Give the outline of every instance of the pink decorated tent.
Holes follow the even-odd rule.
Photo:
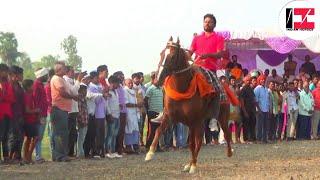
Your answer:
[[[320,34],[306,40],[302,41],[293,40],[287,37],[276,36],[275,33],[265,32],[257,32],[255,31],[242,33],[235,32],[223,31],[217,33],[225,38],[226,43],[231,55],[238,55],[238,62],[242,64],[243,68],[247,68],[249,70],[255,69],[259,69],[263,70],[267,68],[270,69],[276,68],[279,74],[283,74],[283,66],[285,61],[287,60],[288,54],[293,54],[293,60],[298,63],[298,67],[296,70],[296,75],[300,67],[304,62],[305,55],[310,55],[312,61],[316,66],[317,70],[320,70]]]

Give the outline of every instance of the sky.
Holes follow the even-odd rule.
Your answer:
[[[18,50],[29,54],[33,62],[48,54],[59,55],[63,60],[65,56],[60,45],[63,39],[72,34],[78,38],[78,53],[83,59],[83,70],[93,71],[100,64],[108,65],[110,73],[122,69],[127,77],[134,72],[140,71],[148,73],[156,69],[159,59],[159,55],[171,35],[175,37],[179,36],[183,47],[189,47],[191,42],[193,33],[202,31],[202,23],[203,17],[207,12],[215,15],[217,19],[217,25],[216,30],[243,31],[277,28],[278,24],[278,18],[281,8],[290,0],[269,0],[265,1],[255,0],[159,0],[88,0],[84,1],[78,0],[30,0],[26,1],[16,0],[0,0],[2,7],[0,11],[0,31],[7,31],[14,32],[19,44]]]

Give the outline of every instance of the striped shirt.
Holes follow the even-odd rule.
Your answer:
[[[149,111],[153,111],[159,113],[163,111],[163,93],[162,88],[159,88],[153,85],[152,85],[147,89],[146,96],[147,98],[148,96],[148,101]]]

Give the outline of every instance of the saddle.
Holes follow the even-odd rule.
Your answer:
[[[218,79],[216,75],[212,72],[208,70],[204,69],[200,67],[195,67],[191,69],[194,71],[194,75],[186,92],[180,93],[182,92],[178,92],[169,85],[173,83],[172,80],[173,80],[171,75],[167,76],[164,81],[163,86],[165,93],[172,99],[176,100],[176,101],[189,99],[191,98],[196,94],[197,90],[199,90],[200,96],[203,97],[209,96],[214,94],[215,93],[219,93],[220,97],[220,102],[223,103],[230,103],[230,102],[235,106],[241,104],[235,94],[230,90],[228,85],[226,84],[221,84]]]
[[[232,92],[227,83],[223,84],[221,84],[221,83],[216,75],[216,74],[209,70],[199,67],[198,70],[199,71],[205,76],[207,81],[220,95],[220,103],[230,103],[234,106],[238,106],[240,103],[238,99],[234,93]]]

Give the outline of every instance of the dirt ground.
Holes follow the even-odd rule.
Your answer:
[[[234,156],[230,158],[225,157],[225,147],[220,145],[216,146],[204,146],[200,153],[198,168],[196,173],[191,175],[181,172],[184,164],[189,161],[189,150],[184,150],[169,152],[157,153],[154,160],[150,162],[144,162],[144,154],[138,155],[128,155],[121,159],[113,159],[77,160],[67,163],[46,162],[40,165],[27,165],[23,166],[15,165],[0,165],[0,179],[6,180],[7,179],[320,179],[320,141],[297,141],[295,142],[286,142],[274,144],[263,145],[259,144],[249,145],[233,145],[235,152]]]

